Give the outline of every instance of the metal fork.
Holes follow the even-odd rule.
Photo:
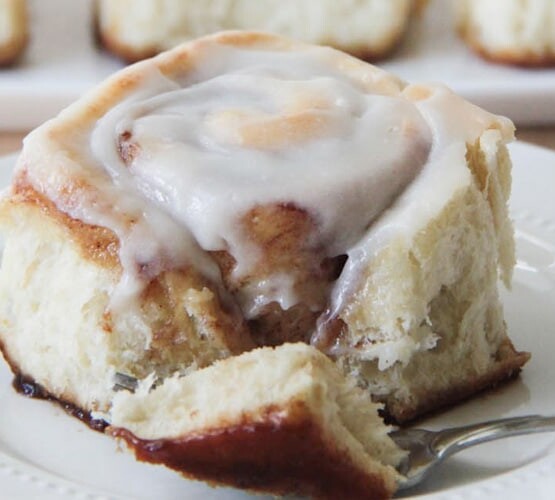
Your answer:
[[[399,490],[407,489],[417,485],[427,478],[437,465],[456,453],[472,446],[503,438],[521,435],[543,432],[555,432],[555,417],[545,417],[536,415],[526,416],[489,421],[481,423],[459,427],[450,428],[435,432],[421,429],[403,429],[392,432],[390,436],[399,447],[409,452],[408,455],[398,467],[399,472],[406,478],[399,483]]]

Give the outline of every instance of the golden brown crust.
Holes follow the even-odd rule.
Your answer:
[[[494,63],[524,67],[529,68],[543,68],[550,67],[555,65],[555,50],[547,50],[540,52],[527,49],[513,50],[508,49],[502,50],[490,50],[481,43],[477,37],[473,36],[470,30],[463,26],[459,28],[459,33],[461,37],[465,42],[477,55],[486,60]]]
[[[298,408],[286,413],[279,408],[267,408],[261,421],[254,423],[247,420],[243,422],[174,439],[154,440],[141,440],[126,429],[109,427],[108,432],[118,438],[123,439],[134,452],[138,460],[167,466],[187,477],[206,481],[214,485],[225,485],[277,495],[298,494],[316,498],[336,500],[340,498],[359,499],[379,499],[390,498],[392,494],[380,474],[369,474],[359,468],[348,455],[327,439],[321,426],[312,418],[304,405],[298,404]]]
[[[165,75],[171,77],[178,75],[185,77],[194,66],[194,59],[199,56],[197,49],[202,46],[215,43],[234,46],[252,46],[262,51],[265,47],[276,50],[292,50],[299,45],[294,42],[279,38],[269,34],[249,32],[224,32],[197,40],[174,50],[159,55],[153,59],[140,62],[126,69],[125,73],[117,73],[106,81],[98,86],[89,97],[89,104],[76,112],[67,115],[57,124],[52,124],[48,131],[49,140],[64,146],[74,155],[80,155],[80,151],[73,150],[73,139],[75,133],[94,123],[103,116],[114,106],[135,90],[151,73],[146,69],[156,67]]]
[[[134,47],[120,40],[117,33],[109,29],[103,29],[100,25],[99,13],[95,11],[94,20],[94,32],[98,44],[127,63],[133,63],[153,57],[164,51],[163,47],[152,45],[141,48]],[[342,45],[330,40],[322,40],[318,45],[325,45],[345,52],[365,61],[372,62],[377,62],[387,58],[393,53],[402,42],[407,30],[405,25],[401,25],[379,44],[370,47],[364,44],[356,45]],[[231,32],[229,37],[227,32],[223,35],[230,44],[238,46],[247,46],[253,43],[259,43],[263,41],[256,36],[265,34],[249,32],[247,38],[241,33],[238,37],[234,34],[239,32]],[[413,0],[411,16],[419,17],[422,13],[430,0]]]
[[[37,191],[28,183],[25,175],[20,175],[14,179],[12,187],[12,196],[4,203],[29,205],[38,207],[44,215],[54,220],[68,232],[68,236],[76,243],[82,252],[83,257],[103,267],[121,271],[119,261],[119,243],[114,233],[107,228],[89,225],[81,221],[72,218],[65,213],[59,210],[53,202]],[[64,196],[71,196],[70,187]]]
[[[356,465],[346,452],[339,449],[337,444],[329,441],[320,425],[311,417],[310,412],[303,402],[293,403],[286,413],[279,407],[269,407],[259,413],[264,417],[255,424],[245,417],[241,423],[233,425],[223,422],[221,428],[196,433],[177,439],[151,440],[141,440],[125,429],[109,427],[105,421],[93,418],[91,413],[62,398],[53,395],[27,375],[20,373],[15,364],[11,361],[0,339],[0,351],[14,374],[13,387],[24,396],[47,400],[57,404],[71,416],[76,417],[95,431],[106,432],[116,438],[124,440],[140,461],[163,465],[175,470],[188,478],[206,481],[214,486],[223,485],[280,495],[299,494],[317,498],[334,500],[339,498],[382,499],[390,498],[394,492],[390,484],[378,473],[370,474]]]
[[[387,405],[384,414],[387,422],[405,424],[430,413],[439,411],[475,396],[479,393],[496,387],[518,376],[522,367],[531,358],[529,353],[516,351],[509,339],[505,339],[498,352],[499,359],[488,373],[463,380],[458,384],[451,385],[447,390],[435,392],[424,397],[415,398],[413,406],[387,397],[383,402]]]
[[[104,31],[97,27],[97,37],[99,44],[103,46],[108,51],[115,55],[119,58],[128,63],[132,63],[153,57],[162,51],[154,48],[149,48],[141,50],[138,50],[126,44],[121,42],[115,37],[108,32]]]
[[[16,63],[19,58],[23,53],[26,47],[28,42],[28,38],[26,34],[25,35],[14,39],[4,44],[0,44],[0,67],[6,67]]]
[[[517,66],[533,69],[536,68],[538,69],[555,66],[555,53],[546,53],[540,54],[530,51],[510,51],[510,50],[491,52],[481,45],[468,43],[474,52],[484,59],[494,63]]]
[[[430,2],[430,0],[412,0],[412,14],[418,17],[423,15]]]
[[[149,47],[139,50],[119,41],[117,37],[113,36],[106,30],[102,30],[97,23],[98,40],[105,48],[125,61],[129,63],[138,62],[155,56],[164,51],[159,47]],[[262,49],[265,43],[274,48],[278,42],[272,35],[259,32],[252,32],[230,31],[216,34],[217,41],[222,44],[240,47],[257,46],[257,48]],[[166,70],[169,73],[174,73],[176,69],[172,63],[161,67],[162,71]],[[180,55],[186,58],[185,51]]]
[[[109,33],[98,30],[98,40],[100,45],[113,54],[124,61],[130,64],[156,56],[164,50],[160,48],[149,47],[139,50],[121,42]],[[381,47],[371,49],[365,46],[351,47],[343,47],[333,43],[321,43],[337,49],[341,50],[353,56],[368,62],[378,62],[388,58],[399,46],[402,42],[404,37],[404,33],[394,37]]]
[[[19,393],[27,397],[35,399],[41,399],[53,402],[61,407],[68,414],[80,420],[92,429],[96,431],[104,432],[108,425],[105,421],[93,418],[91,413],[62,398],[56,397],[39,384],[35,382],[33,378],[21,372],[16,364],[11,358],[1,338],[0,339],[0,352],[14,376],[12,384],[13,388]]]
[[[390,58],[400,47],[403,43],[407,34],[407,29],[404,25],[398,32],[392,33],[389,39],[383,42],[381,46],[372,48],[366,46],[352,47],[343,47],[335,45],[331,43],[327,45],[343,51],[366,62],[377,63]],[[416,3],[413,8],[413,16],[421,16],[429,0],[415,0]]]

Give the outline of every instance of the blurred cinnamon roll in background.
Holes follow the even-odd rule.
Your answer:
[[[13,63],[21,54],[27,45],[28,35],[28,31],[27,8],[25,0],[0,0],[0,66],[5,66]]]
[[[460,33],[466,42],[477,52],[484,57],[497,62],[527,66],[545,66],[555,64],[555,3],[550,0],[462,0],[457,3],[459,17],[458,21]]]
[[[423,0],[284,0],[202,0],[97,0],[97,21],[100,38],[105,46],[127,61],[134,61],[152,56],[181,42],[218,31],[235,29],[264,31],[294,38],[302,41],[333,46],[362,58],[374,60],[386,56],[397,44],[405,32],[412,13],[423,4]]]

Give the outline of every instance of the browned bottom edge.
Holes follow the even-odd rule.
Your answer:
[[[386,424],[405,425],[439,413],[486,392],[491,391],[502,385],[518,378],[522,367],[530,358],[530,354],[526,352],[515,352],[510,358],[498,363],[497,367],[490,372],[474,379],[465,381],[459,385],[439,393],[412,407],[403,406],[401,403],[393,404],[386,402],[386,407],[380,414]]]
[[[298,419],[270,414],[265,422],[249,422],[173,439],[141,440],[127,429],[111,428],[106,432],[125,441],[139,461],[165,465],[189,478],[206,481],[213,486],[225,485],[245,489],[253,492],[277,495],[304,495],[314,498],[334,500],[342,498],[357,499],[380,499],[391,498],[392,492],[379,474],[366,472],[356,465],[349,456],[327,441],[320,426],[309,418]]]
[[[14,375],[12,386],[16,391],[24,396],[35,399],[40,399],[55,403],[58,405],[69,415],[77,418],[93,430],[103,433],[109,424],[103,420],[92,417],[91,413],[83,409],[72,403],[57,397],[52,394],[41,385],[36,382],[33,378],[20,372],[16,365],[10,358],[7,353],[1,340],[0,341],[0,354],[2,354],[7,364]]]
[[[77,418],[93,430],[103,432],[109,424],[103,420],[92,417],[91,413],[78,407],[74,404],[54,396],[39,384],[35,382],[32,378],[19,373],[15,373],[12,385],[17,392],[27,397],[37,399],[41,399],[53,402],[57,404],[69,415]]]
[[[555,66],[555,52],[536,53],[529,50],[524,50],[520,51],[507,49],[501,50],[493,50],[486,47],[478,40],[462,32],[461,36],[471,50],[477,55],[488,62],[500,65],[519,67],[531,70],[540,70]]]

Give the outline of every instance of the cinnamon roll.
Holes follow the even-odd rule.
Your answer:
[[[483,57],[497,62],[527,66],[545,66],[555,64],[555,4],[549,0],[465,0],[458,2],[459,16],[459,28],[461,35],[468,45]]]
[[[22,53],[27,43],[28,33],[26,4],[25,0],[0,0],[0,66],[5,66],[14,62]]]
[[[269,491],[273,494],[299,494],[314,498],[389,498],[396,489],[400,477],[395,468],[405,455],[387,435],[388,429],[377,414],[378,406],[370,402],[368,394],[343,377],[337,367],[323,354],[305,344],[286,344],[275,349],[264,348],[218,362],[187,377],[167,379],[152,391],[148,382],[134,394],[120,391],[114,400],[109,433],[127,443],[139,459],[151,463],[162,463],[189,477],[200,478],[215,484],[225,484],[256,491]]]
[[[43,393],[87,412],[103,412],[108,423],[113,417],[115,373],[122,373],[140,380],[179,378],[178,386],[189,387],[191,373],[214,364],[227,357],[232,367],[235,356],[261,346],[276,346],[283,357],[292,356],[287,343],[304,342],[306,356],[319,358],[318,349],[336,363],[346,378],[365,388],[392,418],[402,422],[461,399],[515,375],[529,355],[515,351],[508,337],[498,294],[498,277],[509,285],[514,261],[513,229],[507,213],[511,163],[505,144],[513,138],[513,123],[473,106],[443,86],[409,85],[375,67],[333,49],[301,44],[276,36],[244,32],[228,32],[197,40],[121,71],[26,138],[12,186],[0,205],[0,221],[6,241],[0,276],[0,347],[15,373],[41,386]],[[163,387],[146,396],[145,405],[167,391]],[[261,349],[242,359],[254,360],[268,350]],[[140,440],[161,437],[139,432]],[[126,417],[114,426],[126,427]]]
[[[97,0],[97,29],[101,42],[113,52],[128,61],[137,61],[171,48],[181,42],[222,30],[236,29],[259,30],[287,36],[308,42],[329,45],[367,59],[376,59],[388,55],[401,39],[407,28],[413,9],[423,4],[425,0],[344,0],[339,2],[332,0],[285,1],[273,0],[205,0],[201,2],[192,0]]]

